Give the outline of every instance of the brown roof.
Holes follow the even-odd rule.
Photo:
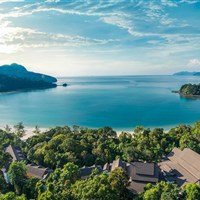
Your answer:
[[[103,170],[110,171],[111,169],[111,164],[107,163],[103,166]]]
[[[114,161],[112,161],[114,162],[109,164],[107,163],[105,164],[103,169],[107,171],[111,171],[118,167],[122,167],[127,173],[130,178],[130,184],[128,187],[128,189],[134,193],[138,193],[144,191],[144,186],[148,183],[156,184],[159,180],[159,169],[157,165],[153,163],[146,163],[138,162],[128,163],[119,159]]]
[[[141,175],[145,175],[154,176],[155,168],[155,164],[153,163],[148,163],[138,162],[134,162],[134,164],[136,168],[136,174]]]
[[[47,178],[47,176],[53,171],[47,168],[44,168],[44,167],[33,164],[28,164],[27,167],[27,175],[30,177],[34,177],[39,179],[43,179]]]
[[[126,169],[129,176],[134,181],[139,181],[149,183],[157,183],[159,178],[159,173],[158,166],[156,164],[152,163],[145,163],[139,162],[135,162],[128,165],[127,165]]]
[[[144,182],[132,181],[127,188],[133,193],[136,194],[144,191],[144,187],[145,187],[147,183]]]
[[[162,171],[164,171],[165,175],[165,179],[174,181],[180,186],[184,185],[187,183],[195,183],[199,181],[200,179],[200,155],[197,153],[188,148],[185,148],[182,152],[179,148],[174,148],[172,152],[168,155],[168,160],[167,160],[163,162],[159,163],[159,165]]]
[[[126,163],[120,159],[116,159],[118,160],[113,161],[112,165],[111,170],[112,171],[118,167],[121,167],[125,169],[126,165]]]
[[[13,159],[13,161],[21,161],[25,160],[25,157],[20,148],[12,145],[9,145],[9,146],[5,148],[5,152],[9,153],[12,157]]]
[[[88,176],[92,174],[92,172],[94,169],[98,169],[98,174],[101,174],[103,171],[101,166],[97,165],[94,165],[89,167],[85,166],[81,168],[80,169],[80,175],[82,179],[84,179],[88,177]]]

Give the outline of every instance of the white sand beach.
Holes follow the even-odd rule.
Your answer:
[[[26,125],[24,129],[25,131],[25,135],[21,138],[24,140],[28,139],[28,138],[33,136],[34,134],[35,136],[34,129],[35,131],[35,127],[26,127]],[[48,130],[49,130],[49,128],[39,127],[40,132],[44,132]],[[5,130],[6,124],[5,126],[1,125],[0,124],[0,129]],[[12,132],[14,132],[14,130],[13,125],[9,125],[9,127],[10,127]]]

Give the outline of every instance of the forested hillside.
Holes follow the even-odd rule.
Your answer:
[[[200,122],[196,122],[194,126],[182,125],[173,128],[167,133],[160,129],[151,130],[143,127],[136,127],[133,134],[123,132],[118,136],[112,128],[108,127],[96,129],[82,128],[75,126],[71,128],[67,126],[53,128],[41,134],[37,127],[35,131],[36,135],[24,141],[18,136],[23,136],[24,130],[23,124],[18,124],[13,132],[8,125],[4,130],[0,130],[0,167],[8,166],[11,160],[10,156],[4,152],[4,147],[10,144],[16,145],[20,147],[27,158],[27,162],[32,162],[55,170],[46,180],[41,180],[34,178],[26,177],[26,167],[24,162],[12,162],[9,168],[8,174],[12,184],[7,184],[4,179],[2,173],[0,176],[0,199],[8,200],[13,199],[22,200],[27,199],[50,200],[64,199],[75,200],[95,200],[100,199],[104,200],[139,199],[152,200],[167,199],[178,199],[176,200],[196,199],[200,193],[200,186],[191,183],[182,189],[173,184],[162,182],[155,186],[148,184],[144,192],[135,196],[127,190],[128,181],[128,177],[121,167],[109,173],[98,174],[98,171],[94,171],[87,179],[81,181],[79,168],[85,165],[90,166],[94,164],[102,165],[117,158],[121,158],[126,161],[139,161],[158,162],[175,147],[183,148],[188,147],[199,153],[200,153]]]

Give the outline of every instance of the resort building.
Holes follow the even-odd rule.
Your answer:
[[[26,160],[26,159],[20,148],[16,146],[10,145],[9,146],[5,148],[5,152],[11,155],[12,159],[12,161],[21,161]]]
[[[164,161],[158,164],[162,172],[163,178],[164,180],[168,182],[175,183],[180,187],[181,187],[188,183],[194,183],[199,184],[200,182],[200,155],[192,150],[188,148],[185,148],[182,152],[179,148],[174,148],[171,153],[167,156],[167,160]]]
[[[44,167],[33,164],[28,164],[27,167],[27,176],[32,177],[34,177],[40,179],[45,179],[54,171],[48,168],[44,168]]]
[[[44,167],[33,164],[28,164],[26,165],[27,169],[27,176],[32,177],[34,177],[40,179],[45,179],[54,171],[48,168],[44,168]],[[12,161],[27,161],[26,158],[19,147],[11,145],[9,145],[9,146],[5,148],[5,152],[7,152],[12,157]],[[3,172],[5,180],[8,182],[9,181],[7,176],[7,172],[9,168],[9,166],[4,166],[6,167],[0,170]]]
[[[117,168],[118,167],[122,167],[126,172],[130,178],[130,183],[128,187],[128,188],[131,192],[136,193],[143,192],[144,190],[144,186],[148,183],[156,184],[159,180],[159,169],[157,165],[153,163],[149,163],[137,162],[128,163],[119,159],[116,160],[112,162],[114,163],[106,163],[103,168],[104,171],[110,172]]]
[[[85,179],[90,175],[91,175],[94,169],[97,169],[98,170],[98,174],[101,174],[103,171],[101,166],[99,165],[94,165],[89,167],[85,166],[81,168],[80,169],[80,173],[81,179]]]

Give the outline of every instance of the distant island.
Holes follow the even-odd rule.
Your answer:
[[[48,75],[32,72],[27,70],[24,66],[14,63],[13,64],[0,66],[0,92],[10,92],[24,90],[46,89],[57,87],[57,83],[56,85],[57,80],[56,78]]]
[[[200,72],[194,72],[184,71],[180,71],[182,72],[177,72],[172,75],[176,76],[200,76]]]
[[[190,84],[185,84],[182,86],[181,87],[179,91],[179,94],[183,96],[190,97],[200,96],[200,84],[194,84],[188,83]]]

